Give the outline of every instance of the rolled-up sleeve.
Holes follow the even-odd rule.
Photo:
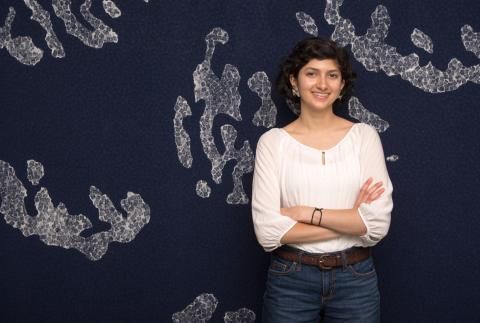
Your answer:
[[[392,197],[393,187],[387,169],[383,150],[379,135],[372,127],[365,125],[366,129],[362,138],[362,142],[360,150],[360,163],[362,184],[371,176],[374,182],[382,181],[385,190],[381,197],[369,204],[362,203],[358,210],[361,217],[367,229],[366,234],[360,237],[364,246],[372,246],[378,243],[388,232],[391,220],[391,212],[393,208],[393,202]]]
[[[275,141],[274,132],[277,129],[273,129],[261,136],[257,145],[253,180],[252,195],[252,215],[255,233],[258,241],[263,248],[267,251],[272,251],[282,245],[280,241],[284,234],[292,228],[297,222],[286,216],[280,215],[281,201],[281,194],[278,167],[277,163],[281,157],[275,155],[278,154],[278,145]]]

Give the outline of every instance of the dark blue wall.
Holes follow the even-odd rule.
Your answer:
[[[39,1],[51,16],[54,29],[65,50],[66,58],[51,57],[41,26],[30,19],[31,12],[22,1],[4,0],[0,6],[0,26],[12,6],[16,11],[11,36],[30,36],[37,47],[44,49],[43,58],[34,66],[26,66],[0,48],[0,159],[10,164],[27,190],[26,207],[30,215],[36,214],[33,198],[39,188],[28,183],[26,161],[32,159],[42,163],[46,171],[40,185],[47,188],[55,206],[63,201],[71,214],[85,214],[94,226],[81,235],[85,236],[108,229],[88,198],[90,185],[96,185],[118,207],[129,191],[140,194],[151,210],[150,220],[130,243],[112,243],[101,260],[91,261],[77,250],[48,246],[35,235],[28,237],[2,220],[0,224],[0,322],[167,322],[202,293],[213,293],[219,302],[211,322],[223,322],[224,313],[245,307],[255,312],[259,321],[268,257],[258,245],[253,232],[249,205],[232,205],[225,202],[232,189],[233,160],[224,167],[222,184],[216,184],[210,175],[210,163],[202,149],[199,121],[206,104],[195,101],[192,73],[205,57],[205,37],[213,28],[220,27],[230,34],[228,43],[216,46],[211,68],[219,78],[226,63],[239,68],[242,122],[223,115],[216,117],[213,131],[221,152],[220,126],[229,123],[238,131],[237,150],[246,139],[254,151],[257,139],[267,128],[254,126],[251,119],[260,106],[260,98],[248,88],[247,81],[256,71],[264,71],[273,82],[279,61],[300,38],[307,36],[294,15],[301,10],[314,18],[320,35],[330,36],[334,29],[324,19],[325,1],[154,1],[115,1],[123,14],[115,20],[104,13],[100,1],[95,1],[91,11],[118,34],[118,43],[108,43],[98,50],[87,46],[66,32],[63,22],[55,15],[50,1]],[[387,163],[394,188],[394,208],[390,233],[374,250],[382,297],[382,322],[478,322],[479,260],[477,256],[480,206],[479,83],[468,82],[455,90],[429,94],[398,76],[389,77],[382,71],[369,71],[354,59],[358,80],[354,92],[365,107],[389,122],[390,128],[381,134],[386,156],[399,155],[399,161]],[[479,32],[479,1],[345,1],[340,12],[353,23],[359,36],[371,25],[370,15],[377,5],[384,4],[392,21],[386,41],[402,55],[417,53],[422,66],[430,62],[444,72],[453,56],[468,67],[480,64],[479,59],[463,47],[460,30],[466,23]],[[178,96],[185,97],[193,112],[183,123],[191,138],[193,168],[184,168],[178,160],[173,128],[174,108]],[[435,45],[432,55],[413,45],[409,37],[415,27],[429,35]],[[295,117],[275,92],[272,96],[278,110],[276,126],[282,126]],[[195,183],[203,178],[212,189],[211,197],[203,199],[195,194]],[[251,172],[242,178],[246,193],[251,194]],[[78,18],[81,1],[73,1],[72,11]],[[338,113],[348,115],[346,106]]]

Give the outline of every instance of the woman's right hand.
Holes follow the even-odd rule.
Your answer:
[[[383,184],[382,182],[378,182],[372,185],[373,181],[374,180],[370,177],[362,186],[357,197],[357,199],[355,203],[355,209],[356,209],[363,203],[369,204],[374,201],[378,199],[384,191]]]

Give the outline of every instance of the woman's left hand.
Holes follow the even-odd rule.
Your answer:
[[[291,218],[296,221],[304,223],[310,224],[311,220],[312,213],[314,209],[314,208],[306,206],[303,206],[299,205],[301,206],[296,206],[284,208],[281,208],[280,213],[285,216],[287,216]]]

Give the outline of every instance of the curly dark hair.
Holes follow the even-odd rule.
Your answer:
[[[356,78],[356,74],[352,69],[348,52],[345,48],[341,47],[335,42],[329,39],[314,37],[309,37],[299,42],[293,49],[289,56],[283,60],[280,66],[280,71],[276,81],[277,89],[282,96],[295,103],[299,102],[300,98],[293,95],[292,90],[292,86],[290,82],[291,75],[298,79],[298,74],[302,67],[306,65],[311,59],[333,59],[337,61],[340,68],[342,79],[346,82],[341,92],[342,99],[335,101],[334,105],[347,100],[351,95],[353,87],[353,83]]]

